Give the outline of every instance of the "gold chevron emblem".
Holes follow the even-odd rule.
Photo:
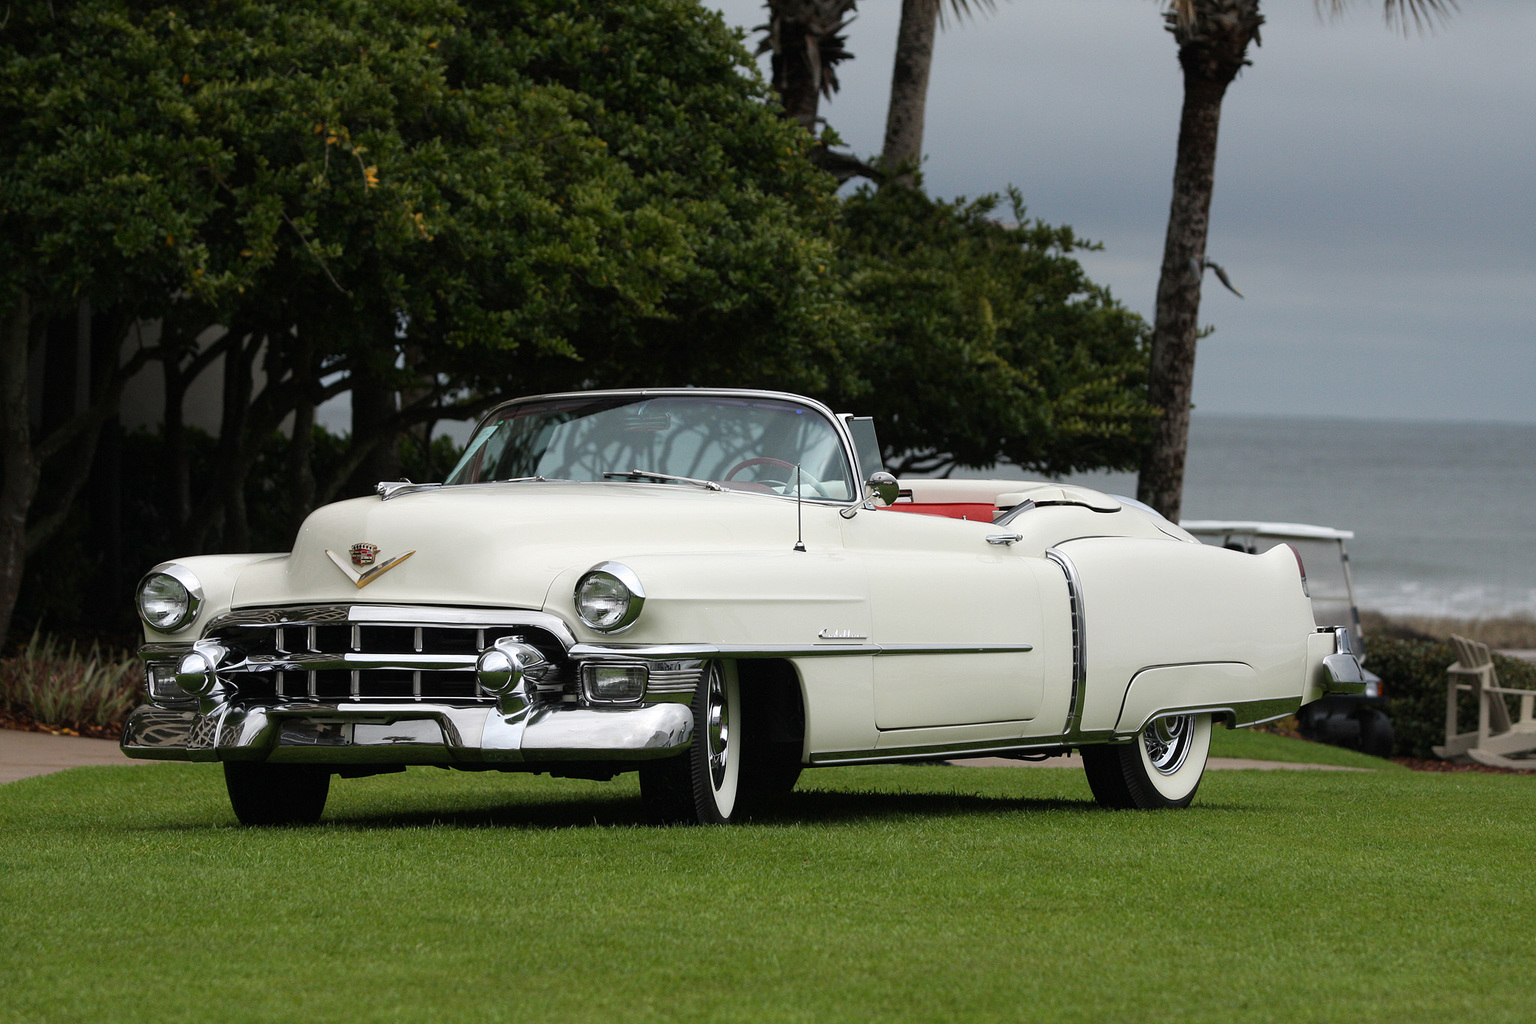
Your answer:
[[[326,553],[335,565],[360,589],[364,587],[409,558],[415,553],[414,549],[359,572],[350,565],[347,560],[330,549],[326,549]]]

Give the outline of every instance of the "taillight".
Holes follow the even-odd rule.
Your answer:
[[[1296,561],[1300,575],[1303,593],[1310,598],[1310,594],[1307,580],[1307,576],[1304,563],[1300,552],[1294,544],[1286,543],[1285,546],[1289,548]]]

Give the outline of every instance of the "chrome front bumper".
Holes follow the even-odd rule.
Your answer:
[[[300,703],[255,707],[219,705],[204,711],[145,706],[132,714],[120,743],[124,753],[133,758],[197,761],[245,760],[280,763],[492,765],[582,761],[637,761],[671,756],[690,746],[694,723],[690,706],[678,702],[607,708],[536,705],[508,714],[491,705],[461,706],[413,701],[409,703]]]

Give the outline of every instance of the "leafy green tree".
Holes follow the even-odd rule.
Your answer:
[[[811,141],[768,109],[766,90],[721,18],[683,0],[627,5],[520,0],[462,6],[443,0],[321,0],[300,5],[237,0],[213,6],[98,0],[65,5],[37,2],[13,4],[0,35],[0,239],[0,324],[7,466],[0,515],[0,626],[10,618],[40,466],[111,414],[123,380],[149,360],[162,361],[170,403],[166,417],[184,543],[242,548],[250,538],[243,483],[266,438],[292,414],[292,478],[322,501],[404,429],[442,417],[467,415],[508,392],[710,375],[724,381],[825,389],[849,375],[839,347],[858,327],[832,275],[833,183],[803,159]],[[49,320],[73,314],[81,296],[122,323],[157,323],[160,339],[103,370],[92,409],[66,430],[36,442],[28,435],[28,351]],[[328,481],[313,480],[310,424],[316,403],[343,390],[385,399]],[[189,480],[179,402],[194,377],[223,363],[223,422],[213,480]],[[76,443],[72,466],[91,462]]]
[[[917,189],[863,189],[846,201],[845,265],[853,298],[871,319],[874,339],[860,359],[869,388],[856,404],[876,417],[888,464],[898,472],[947,473],[959,466],[983,468],[1004,462],[1052,474],[1088,468],[1133,466],[1152,411],[1145,401],[1146,329],[1142,320],[1089,280],[1072,252],[1090,247],[1069,229],[1028,221],[1018,192],[1008,193],[1012,225],[993,220],[999,197],[950,202],[933,200]]]

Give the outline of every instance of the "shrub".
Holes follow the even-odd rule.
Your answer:
[[[1427,758],[1434,757],[1432,747],[1443,743],[1445,738],[1447,669],[1456,659],[1447,643],[1428,640],[1391,638],[1378,635],[1371,637],[1368,667],[1382,678],[1396,738],[1395,751],[1397,755]],[[1501,685],[1536,689],[1536,665],[1495,653],[1493,659]],[[1458,731],[1470,731],[1476,727],[1477,708],[1469,692],[1458,696]],[[1512,719],[1518,711],[1515,700],[1506,696]]]
[[[7,711],[30,718],[36,723],[81,731],[95,726],[94,732],[122,723],[140,701],[142,673],[138,659],[112,649],[101,649],[94,641],[86,652],[80,652],[72,642],[65,649],[56,638],[35,633],[20,655],[0,661],[0,705]]]

